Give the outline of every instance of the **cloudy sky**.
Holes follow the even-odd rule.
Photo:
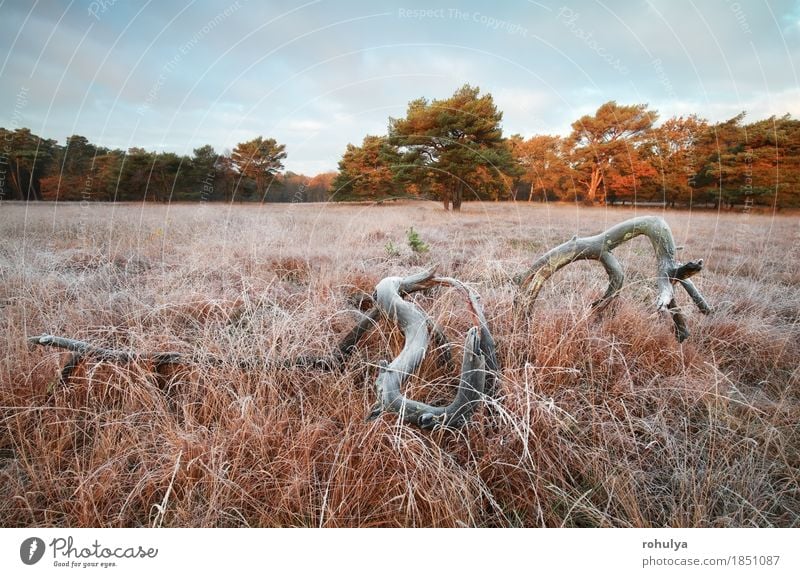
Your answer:
[[[0,127],[29,127],[36,133],[63,142],[69,134],[80,134],[101,145],[126,149],[133,146],[191,154],[192,149],[210,142],[219,152],[257,136],[273,137],[287,146],[287,169],[310,174],[334,168],[348,142],[360,143],[365,134],[385,134],[388,117],[404,115],[408,101],[418,97],[445,98],[466,82],[492,93],[503,114],[505,134],[568,133],[571,122],[611,99],[626,104],[647,103],[663,117],[695,113],[712,120],[724,120],[745,109],[750,120],[788,113],[800,117],[800,2],[781,0],[556,0],[492,2],[466,1],[231,1],[0,0]]]

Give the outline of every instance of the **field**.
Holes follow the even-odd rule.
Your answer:
[[[626,270],[626,285],[615,303],[598,316],[589,306],[605,288],[606,276],[598,263],[574,263],[549,280],[528,319],[514,310],[515,277],[542,252],[576,235],[595,233],[644,211],[535,204],[467,204],[462,215],[445,214],[437,204],[357,205],[102,205],[4,204],[0,209],[0,420],[0,523],[7,526],[481,526],[703,527],[800,526],[800,232],[797,216],[665,211],[683,260],[705,258],[706,268],[696,281],[715,311],[705,317],[680,293],[692,335],[681,345],[673,338],[672,323],[655,312],[654,256],[646,238],[637,238],[614,251]],[[356,320],[352,311],[384,276],[403,276],[432,265],[474,287],[481,294],[503,367],[498,399],[487,402],[461,431],[421,431],[387,415],[367,423],[377,362],[394,356],[403,343],[395,326],[383,321],[339,372],[269,365],[242,370],[239,361],[327,355]],[[66,336],[105,346],[140,351],[174,351],[223,358],[222,364],[193,363],[156,374],[147,363],[84,362],[65,384],[57,378],[66,353],[27,345],[26,337],[44,333]],[[443,327],[457,349],[467,327],[463,304],[453,292],[441,289],[415,298]],[[453,378],[429,358],[408,393],[416,398],[442,401],[452,392]],[[431,250],[414,253],[405,239],[411,225]]]

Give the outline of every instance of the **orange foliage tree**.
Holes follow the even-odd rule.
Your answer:
[[[585,186],[584,200],[589,204],[605,204],[609,182],[613,176],[624,177],[626,173],[635,175],[636,169],[645,167],[638,160],[641,151],[639,147],[648,137],[658,114],[654,111],[648,110],[646,105],[619,106],[614,100],[601,105],[594,116],[586,115],[572,124],[572,132],[567,140],[570,151],[570,161],[578,181]]]

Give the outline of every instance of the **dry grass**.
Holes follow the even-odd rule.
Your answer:
[[[669,212],[664,214],[687,258],[705,257],[708,267],[697,281],[717,312],[704,318],[686,304],[693,336],[681,346],[672,337],[670,322],[654,314],[653,258],[646,240],[638,238],[616,250],[628,274],[620,300],[600,318],[590,315],[589,305],[605,287],[601,267],[579,262],[556,275],[545,288],[528,323],[513,317],[511,278],[543,251],[574,235],[593,233],[634,215],[631,210],[513,205],[469,205],[460,217],[443,213],[436,205],[358,206],[71,206],[3,204],[0,214],[0,328],[5,352],[0,361],[0,520],[13,526],[800,526],[800,272],[800,233],[796,218],[732,214]],[[400,425],[389,415],[369,424],[363,419],[373,401],[374,364],[401,345],[395,330],[386,326],[362,345],[343,373],[267,369],[245,373],[234,367],[238,359],[327,354],[351,323],[353,304],[383,276],[407,274],[431,263],[478,288],[496,337],[504,369],[500,401],[479,411],[464,431],[428,433]],[[66,386],[53,383],[64,354],[25,345],[26,336],[48,332],[120,348],[210,353],[230,360],[230,365],[186,367],[159,378],[146,366],[85,363]],[[443,324],[454,342],[462,341],[464,316],[456,295],[445,293],[419,301]],[[412,386],[419,396],[440,397],[448,380],[430,365]],[[404,231],[412,224],[432,250],[421,257],[407,248]],[[400,255],[386,256],[388,240],[401,248]]]

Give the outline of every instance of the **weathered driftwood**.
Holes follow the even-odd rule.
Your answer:
[[[42,335],[27,338],[29,343],[38,345],[64,349],[71,351],[80,357],[89,356],[97,360],[120,363],[127,363],[142,360],[149,360],[161,364],[177,363],[186,361],[186,356],[177,352],[163,352],[148,354],[143,354],[94,346],[86,342],[69,338],[50,335]]]
[[[448,277],[432,277],[431,282],[437,285],[451,286],[457,289],[465,296],[468,308],[473,318],[473,324],[479,328],[480,342],[480,350],[484,357],[486,368],[486,375],[485,392],[490,395],[495,395],[495,386],[499,376],[500,365],[497,357],[496,346],[483,311],[478,293],[457,279]],[[438,345],[437,333],[434,333],[434,338]]]
[[[51,335],[40,335],[27,338],[30,344],[62,349],[73,352],[60,371],[60,382],[65,383],[81,363],[87,359],[123,364],[138,362],[150,362],[159,370],[166,365],[187,364],[191,363],[218,366],[225,364],[225,359],[211,355],[190,355],[178,352],[160,352],[144,353],[99,347],[81,340]],[[277,361],[260,358],[250,358],[236,362],[234,366],[243,370],[253,370],[276,367],[287,369],[298,368],[330,371],[342,369],[347,361],[356,349],[358,343],[372,330],[377,327],[381,316],[381,310],[376,306],[363,313],[357,312],[359,318],[353,328],[344,335],[330,356],[301,356],[297,358]],[[452,364],[450,346],[441,329],[429,319],[429,327],[441,361],[447,368]]]
[[[525,307],[529,308],[535,300],[545,282],[558,270],[575,261],[588,259],[599,260],[609,277],[609,285],[603,296],[592,305],[597,309],[605,308],[618,293],[623,284],[624,274],[619,262],[611,251],[621,244],[639,235],[647,236],[654,250],[657,263],[657,279],[658,293],[655,306],[659,312],[668,311],[672,316],[678,341],[684,341],[689,335],[685,317],[676,304],[674,286],[676,282],[684,288],[702,313],[707,314],[712,310],[690,278],[703,269],[703,259],[682,264],[678,263],[675,258],[676,248],[670,228],[661,217],[645,216],[627,220],[597,235],[581,238],[575,237],[542,255],[518,280],[523,290],[522,299],[526,299]]]
[[[396,358],[389,364],[382,361],[376,383],[377,401],[368,418],[373,419],[384,412],[396,412],[402,421],[428,429],[439,427],[458,427],[465,424],[482,397],[488,377],[493,383],[498,371],[497,359],[493,340],[482,312],[477,294],[457,280],[444,277],[435,277],[433,269],[406,277],[387,277],[376,286],[376,302],[381,311],[391,320],[397,323],[403,333],[405,340],[403,348]],[[453,401],[444,407],[431,405],[407,398],[402,392],[402,387],[409,377],[417,372],[427,353],[429,341],[430,323],[428,316],[416,305],[405,300],[404,296],[437,285],[451,285],[466,293],[475,324],[467,333],[458,389]]]

